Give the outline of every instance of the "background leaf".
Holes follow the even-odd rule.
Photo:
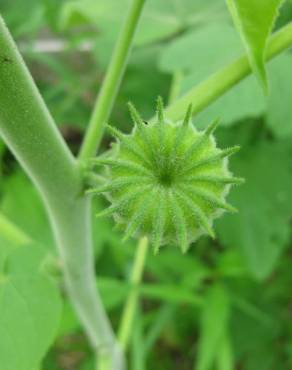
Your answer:
[[[223,286],[216,284],[210,288],[207,294],[202,314],[201,325],[201,335],[198,349],[196,370],[207,370],[211,368],[215,359],[228,323],[229,311],[229,302],[228,295]]]
[[[292,212],[292,194],[291,190],[292,182],[292,161],[291,140],[278,143],[271,143],[266,140],[260,140],[255,147],[245,145],[238,157],[233,159],[233,167],[246,179],[246,183],[239,189],[234,189],[230,196],[230,201],[239,209],[239,213],[231,217],[227,215],[217,222],[219,237],[223,244],[232,248],[239,247],[252,274],[259,279],[264,279],[270,274],[289,239],[290,232],[289,223]]]
[[[227,0],[227,3],[235,24],[245,43],[252,68],[258,77],[265,91],[267,91],[268,85],[264,63],[265,50],[268,37],[270,34],[274,25],[275,20],[278,14],[278,8],[283,0]]]
[[[189,0],[182,1],[176,0],[151,0],[146,2],[142,18],[135,39],[135,45],[139,46],[159,41],[171,36],[184,29],[185,26],[197,24],[208,18],[220,18],[226,15],[224,6],[220,0],[211,0],[207,2],[200,0],[193,1]],[[67,28],[75,24],[80,24],[89,23],[98,25],[101,30],[107,35],[107,39],[114,39],[125,16],[125,10],[130,5],[130,0],[121,0],[117,2],[114,0],[102,1],[86,0],[78,1],[68,1],[64,7],[61,16],[60,21],[62,28]]]
[[[292,135],[292,105],[284,97],[292,96],[292,76],[291,72],[292,66],[292,57],[291,53],[287,53],[279,57],[271,62],[268,69],[271,77],[271,90],[268,98],[267,115],[267,124],[277,138],[284,139]]]
[[[209,76],[228,63],[234,60],[243,50],[241,46],[239,37],[235,31],[229,24],[221,23],[214,23],[189,32],[173,40],[163,51],[160,58],[159,65],[162,71],[172,73],[178,70],[183,72],[184,76],[181,83],[180,90],[180,95],[186,93],[191,87],[200,83]],[[265,110],[266,102],[252,75],[246,79],[242,81],[234,88],[229,91],[196,116],[195,121],[196,126],[203,128],[216,116],[220,117],[224,125],[229,125],[245,117],[260,115]]]
[[[38,248],[31,246],[18,249],[10,255],[6,263],[4,272],[1,276],[0,289],[0,347],[1,369],[6,370],[16,369],[23,370],[29,370],[34,369],[39,366],[40,362],[46,353],[56,336],[61,312],[61,303],[57,287],[44,274],[40,272],[39,267],[34,264],[37,260],[40,264],[40,252]]]
[[[54,244],[52,233],[49,227],[49,221],[38,193],[26,176],[22,172],[18,172],[5,181],[4,188],[5,194],[0,201],[0,206],[1,212],[5,215],[35,241],[39,242],[42,245],[52,248]]]

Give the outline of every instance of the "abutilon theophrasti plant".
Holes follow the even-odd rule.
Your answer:
[[[114,127],[108,126],[109,131],[116,138],[116,142],[110,151],[98,158],[91,160],[92,165],[105,165],[105,183],[100,186],[89,191],[97,194],[104,193],[110,202],[110,207],[102,211],[99,216],[113,215],[115,220],[125,231],[124,239],[134,236],[148,236],[156,252],[161,245],[173,243],[178,244],[185,253],[190,244],[203,234],[208,234],[214,238],[213,220],[225,211],[236,212],[235,208],[228,204],[225,200],[231,185],[241,183],[241,178],[233,177],[228,168],[228,156],[238,151],[238,145],[224,150],[217,148],[213,133],[218,124],[218,120],[214,121],[203,131],[198,131],[191,122],[191,105],[183,121],[171,122],[164,115],[162,100],[159,97],[157,107],[157,117],[155,122],[149,124],[142,119],[132,104],[128,105],[135,126],[129,135],[124,134]]]

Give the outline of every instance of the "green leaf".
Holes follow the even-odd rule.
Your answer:
[[[103,302],[107,309],[111,309],[117,306],[121,306],[125,300],[129,291],[129,285],[122,281],[120,281],[116,279],[106,278],[102,278],[102,277],[98,279],[98,285]]]
[[[49,225],[48,218],[39,195],[34,186],[23,173],[17,171],[16,173],[9,177],[7,177],[3,185],[4,194],[1,200],[0,209],[7,218],[25,232],[30,237],[35,241],[40,243],[41,245],[50,247],[54,246],[54,242],[50,226]]]
[[[171,74],[178,70],[186,74],[196,74],[198,82],[200,82],[226,64],[234,60],[243,49],[240,43],[240,39],[233,27],[226,23],[213,23],[204,25],[196,29],[193,29],[175,38],[168,43],[161,52],[159,63],[159,68],[164,72]]]
[[[94,370],[96,367],[96,360],[95,356],[90,356],[92,357],[87,357],[82,365],[82,368],[81,366],[80,370]]]
[[[225,14],[224,6],[220,0],[210,0],[206,2],[203,0],[198,1],[186,0],[174,0],[170,1],[160,0],[150,0],[146,2],[141,21],[135,39],[135,45],[143,45],[159,41],[175,34],[187,26],[196,24],[216,18],[220,17]],[[121,0],[117,2],[116,0],[82,0],[77,1],[68,1],[65,5],[61,14],[61,18],[60,23],[63,28],[67,28],[73,25],[88,23],[97,25],[107,40],[114,40],[119,32],[120,27],[125,15],[125,10],[130,5],[130,0]]]
[[[227,215],[217,222],[218,235],[223,245],[233,248],[238,247],[244,258],[251,274],[258,279],[264,279],[272,272],[276,265],[278,259],[289,240],[290,231],[289,222],[292,212],[292,195],[291,191],[292,181],[292,172],[291,163],[292,159],[291,140],[274,143],[262,139],[255,145],[243,147],[239,156],[232,161],[232,169],[246,179],[246,183],[232,192],[229,201],[236,206],[239,212],[231,217]]]
[[[174,304],[165,303],[160,307],[155,310],[155,316],[151,323],[150,327],[149,327],[145,336],[144,343],[144,349],[145,353],[149,353],[153,348],[157,342],[163,330],[168,322],[174,319],[174,315],[176,310],[176,305]]]
[[[222,120],[222,126],[229,126],[246,117],[257,117],[266,114],[267,122],[268,125],[276,136],[281,139],[286,137],[292,135],[292,127],[291,123],[292,115],[292,105],[287,103],[287,99],[282,96],[289,97],[292,93],[292,80],[291,76],[292,56],[288,53],[278,57],[270,62],[267,67],[268,72],[270,76],[270,93],[268,99],[265,99],[259,87],[256,83],[254,76],[250,76],[226,93],[200,113],[194,117],[194,122],[197,127],[204,128],[214,117],[219,116]],[[188,90],[195,81],[192,74],[183,81],[182,91]]]
[[[1,272],[5,264],[6,259],[9,254],[16,248],[17,248],[14,243],[8,242],[1,234],[0,237],[0,272]]]
[[[55,338],[58,328],[61,310],[61,303],[58,290],[49,278],[40,272],[39,266],[41,253],[38,248],[31,246],[17,249],[11,254],[6,262],[5,273],[1,275],[0,284],[0,348],[1,370],[9,370],[13,369],[22,370],[31,370],[37,368],[45,354]]]
[[[192,87],[200,83],[218,70],[234,60],[243,51],[239,37],[236,32],[230,25],[222,23],[214,23],[196,29],[176,38],[165,47],[161,54],[159,62],[159,67],[163,72],[172,73],[178,70],[184,72],[184,79],[182,79],[180,93],[184,94]],[[219,116],[222,121],[222,125],[231,125],[236,121],[245,117],[262,115],[266,108],[266,102],[254,76],[249,76],[196,116],[194,121],[196,126],[204,129],[210,121]]]
[[[161,51],[161,45],[157,44],[146,48],[138,48],[133,51],[125,76],[121,93],[121,105],[118,112],[120,117],[121,111],[125,111],[125,121],[128,121],[128,117],[127,102],[130,101],[135,102],[135,106],[141,113],[143,117],[150,117],[153,113],[153,103],[157,98],[158,91],[163,96],[167,96],[169,85],[169,80],[168,76],[162,73],[157,67],[157,60]],[[118,122],[119,118],[117,117],[114,122]]]
[[[272,30],[276,18],[278,14],[278,10],[282,0],[227,0],[227,3],[235,24],[246,46],[249,59],[252,67],[266,93],[268,90],[268,83],[264,63],[267,40]]]
[[[266,109],[266,103],[253,75],[248,77],[232,89],[227,92],[204,110],[194,117],[194,123],[196,127],[203,128],[207,127],[208,123],[215,117],[219,117],[222,121],[222,126],[230,126],[247,117],[253,117],[253,118],[263,115]],[[189,85],[191,78],[185,81]]]
[[[27,244],[31,242],[31,239],[25,234],[23,230],[22,230],[13,223],[6,217],[1,213],[0,214],[0,233],[1,237],[16,247],[18,246]]]
[[[228,277],[234,278],[235,277],[242,277],[248,275],[248,270],[242,256],[238,250],[233,248],[234,249],[228,249],[223,252],[225,253],[221,253],[217,261],[218,271],[221,275]]]
[[[152,284],[148,283],[139,285],[138,290],[139,294],[148,299],[162,301],[178,303],[186,303],[197,306],[201,304],[202,300],[201,296],[195,293],[189,287],[182,287],[178,288],[175,284]],[[98,286],[104,303],[107,309],[111,309],[121,305],[132,287],[128,283],[115,279],[102,277],[98,277]]]
[[[67,336],[81,329],[81,325],[79,320],[76,315],[74,309],[68,299],[66,299],[63,303],[61,316],[59,328],[57,336],[62,337]]]
[[[288,101],[292,95],[292,76],[291,72],[292,68],[292,55],[288,53],[277,58],[270,63],[268,70],[271,77],[271,90],[268,101],[266,120],[268,125],[277,138],[284,139],[292,135],[292,106]]]
[[[179,254],[173,249],[167,249],[162,253],[157,255],[153,255],[149,254],[147,261],[147,267],[148,271],[152,274],[161,282],[165,282],[169,284],[171,281],[175,284],[179,276],[179,278],[183,275],[183,280],[184,286],[190,286],[195,289],[199,287],[203,280],[208,278],[210,272],[206,265],[201,262],[195,255],[190,256],[188,255]]]
[[[275,305],[277,301],[279,305],[279,310],[276,310],[271,322],[272,325],[265,325],[259,321],[243,313],[238,310],[234,310],[231,321],[230,326],[232,332],[232,336],[236,352],[237,358],[244,361],[244,369],[251,370],[260,370],[285,369],[284,359],[283,359],[281,354],[282,347],[280,351],[275,348],[275,343],[281,336],[278,328],[286,326],[285,321],[281,315],[283,305],[275,299],[273,302],[263,302],[264,310],[271,308],[270,304]],[[257,288],[251,290],[252,291],[256,301],[261,300],[264,292],[263,285],[257,285]],[[244,289],[241,283],[239,286],[242,294],[243,294]]]
[[[150,299],[159,300],[168,302],[179,303],[186,303],[191,304],[196,306],[202,304],[202,299],[199,295],[195,293],[190,290],[183,287],[178,287],[174,285],[158,284],[143,284],[139,287],[139,291],[141,295]]]
[[[210,288],[207,294],[204,305],[202,309],[201,329],[197,359],[196,370],[209,370],[213,364],[219,350],[220,344],[227,327],[229,315],[229,300],[228,295],[224,287],[218,284],[216,284]]]
[[[16,37],[27,35],[34,35],[42,26],[44,20],[43,13],[43,5],[41,1],[37,0],[29,0],[25,3],[21,0],[16,0],[12,3],[11,1],[7,0],[1,0],[1,13],[3,14],[9,28],[12,32],[15,38]],[[29,7],[30,11],[30,15],[29,19],[24,19],[23,15]]]

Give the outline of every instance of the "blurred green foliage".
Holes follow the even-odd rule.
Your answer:
[[[288,52],[269,63],[267,70],[270,80],[270,96],[265,97],[252,76],[243,81],[194,118],[194,124],[202,129],[212,118],[222,117],[222,124],[218,132],[218,140],[222,146],[240,144],[242,149],[239,155],[230,161],[235,174],[246,178],[246,183],[231,194],[230,201],[240,210],[237,216],[225,216],[215,224],[218,238],[215,242],[206,237],[196,243],[187,255],[181,255],[179,249],[174,246],[164,249],[158,256],[148,255],[143,283],[140,287],[141,301],[135,324],[129,353],[132,370],[158,369],[203,370],[288,370],[292,368],[292,297],[291,293],[292,279],[291,227],[292,211],[292,53]],[[129,0],[25,0],[1,0],[0,8],[59,127],[73,151],[77,151],[118,32]],[[178,71],[181,75],[179,95],[236,57],[244,49],[235,31],[223,0],[148,0],[139,28],[133,53],[110,121],[124,131],[129,131],[131,124],[126,108],[126,101],[132,100],[147,120],[151,114],[155,98],[160,94],[167,100],[173,76]],[[1,162],[0,211],[42,247],[42,254],[53,259],[57,257],[48,221],[38,194],[5,147],[1,143],[0,154]],[[114,325],[118,324],[122,307],[130,287],[127,282],[135,249],[135,241],[121,245],[121,237],[111,220],[94,220],[94,236],[99,288]],[[66,297],[58,337],[44,362],[41,370],[94,370],[94,362],[86,339]],[[292,3],[288,0],[282,8],[276,28],[292,20]],[[0,263],[4,262],[6,249],[14,248],[1,236]],[[109,148],[110,137],[104,137],[103,149]],[[96,199],[95,211],[102,207],[102,199]],[[40,354],[48,338],[44,338],[44,344],[39,338]],[[57,296],[51,309],[59,310]],[[14,267],[17,281],[18,255]]]

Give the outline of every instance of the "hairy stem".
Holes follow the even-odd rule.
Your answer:
[[[37,89],[1,17],[0,19],[0,135],[31,178],[38,189],[47,208],[61,257],[63,262],[65,282],[69,296],[96,352],[104,355],[105,351],[111,359],[111,366],[108,370],[119,370],[123,368],[123,359],[115,342],[115,338],[96,289],[91,236],[90,199],[83,196],[83,183],[79,167],[60,134]]]
[[[109,66],[100,92],[90,120],[89,127],[86,133],[83,144],[81,148],[80,155],[81,160],[94,156],[98,148],[103,135],[106,121],[109,117],[116,96],[121,82],[128,58],[137,26],[145,0],[132,0],[132,4],[126,17],[125,22],[119,37]]]
[[[142,277],[145,261],[147,255],[148,247],[148,240],[145,236],[139,240],[137,250],[135,256],[134,263],[130,278],[131,290],[128,296],[124,309],[122,316],[121,322],[118,335],[119,342],[123,350],[126,351],[129,341],[134,320],[138,302],[139,294],[137,289]]]
[[[165,111],[165,115],[169,118],[175,121],[183,117],[190,103],[193,103],[193,115],[197,114],[226,92],[227,91],[252,72],[247,56],[242,56],[226,66],[198,85],[194,87],[188,92],[169,106]],[[292,44],[292,23],[290,23],[271,36],[271,37],[268,43],[266,55],[266,60],[269,60],[291,46]],[[150,120],[153,121],[154,117]]]

